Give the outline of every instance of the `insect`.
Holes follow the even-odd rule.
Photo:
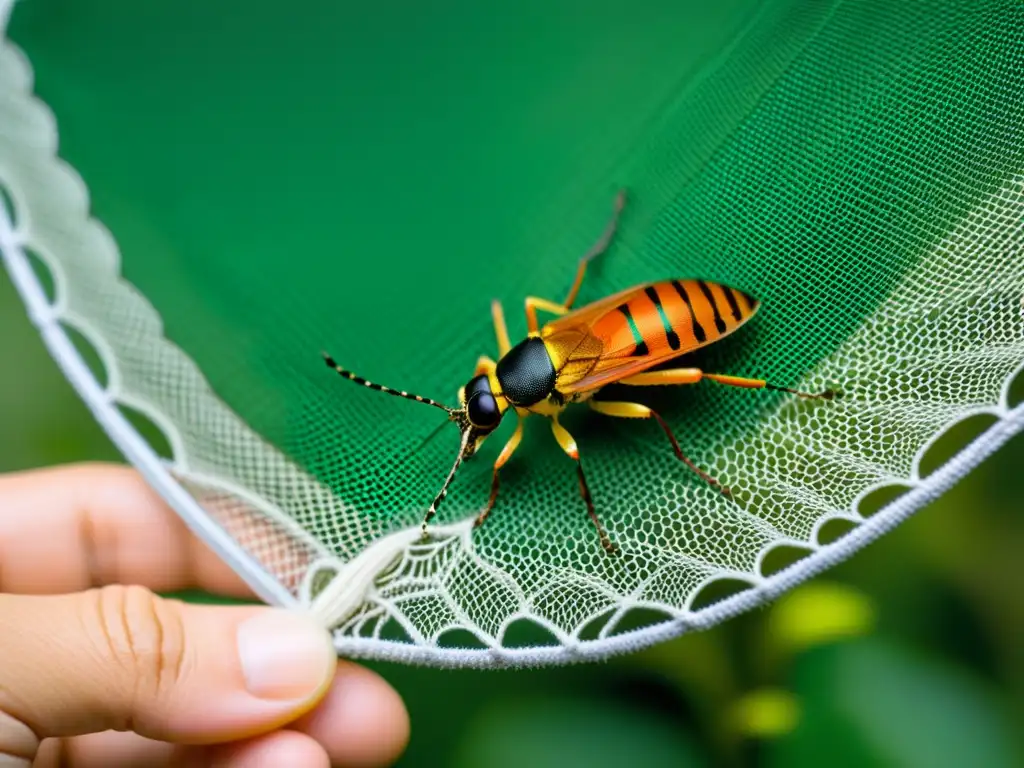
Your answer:
[[[375,390],[441,408],[460,429],[461,439],[456,460],[423,519],[423,535],[463,461],[473,455],[509,412],[517,414],[517,427],[494,462],[490,496],[474,523],[481,526],[495,506],[499,488],[499,473],[520,444],[525,416],[538,415],[547,418],[556,441],[575,465],[580,494],[603,547],[609,554],[617,551],[597,516],[574,437],[559,423],[559,416],[570,404],[587,403],[592,410],[612,418],[654,419],[666,435],[676,456],[705,481],[728,495],[729,491],[685,455],[669,426],[657,412],[637,402],[594,400],[594,395],[609,384],[644,386],[695,384],[705,380],[736,387],[784,391],[803,398],[832,399],[833,391],[811,394],[777,386],[763,380],[706,372],[693,367],[649,370],[682,355],[722,339],[739,329],[759,310],[759,301],[742,291],[718,283],[695,279],[671,279],[637,285],[573,311],[589,262],[606,250],[616,231],[625,200],[624,192],[618,193],[613,214],[600,238],[579,261],[575,279],[563,303],[530,296],[524,299],[528,336],[514,346],[510,342],[501,302],[493,300],[491,307],[499,358],[479,357],[473,376],[458,392],[459,408],[450,407],[429,398],[375,384],[341,367],[325,352],[326,364],[348,380]],[[538,310],[558,317],[541,327],[538,322]]]

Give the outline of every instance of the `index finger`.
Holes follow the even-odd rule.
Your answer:
[[[115,465],[83,464],[0,475],[0,592],[32,594],[66,593],[114,583],[143,585],[155,591],[171,591],[195,587],[227,596],[252,597],[251,591],[234,572],[188,530],[181,520],[133,469]]]

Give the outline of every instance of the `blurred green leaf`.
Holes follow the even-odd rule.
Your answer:
[[[769,620],[770,638],[782,653],[795,653],[817,645],[826,644],[840,639],[869,633],[873,629],[876,619],[876,611],[868,597],[858,590],[841,584],[821,581],[813,581],[783,595],[772,608]]]
[[[0,268],[0,358],[5,366],[0,381],[0,472],[15,471],[86,459],[93,460],[120,461],[121,457],[63,375],[44,347],[6,273]]]
[[[590,768],[620,768],[631,765],[641,765],[645,768],[685,768],[708,765],[679,724],[653,711],[647,712],[633,702],[610,699],[589,699],[562,695],[530,698],[496,700],[469,723],[455,761],[456,768],[522,768],[564,768],[569,765]]]
[[[198,604],[223,605],[263,605],[258,601],[251,599],[234,598],[217,595],[199,590],[195,589],[191,589],[173,592],[162,593],[162,597]]]
[[[797,725],[801,716],[799,700],[789,691],[772,688],[763,688],[746,694],[735,703],[731,712],[732,724],[735,731],[749,737],[764,738],[776,737],[791,732]]]
[[[781,738],[769,751],[768,766],[802,767],[887,766],[898,768],[963,768],[970,766],[997,768],[1024,765],[1002,705],[996,696],[965,670],[932,660],[912,650],[874,637],[815,650],[801,660],[796,673],[796,693],[801,699],[804,718],[790,736]]]

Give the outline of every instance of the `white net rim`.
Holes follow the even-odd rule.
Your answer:
[[[819,546],[799,561],[760,580],[750,588],[688,614],[650,626],[595,640],[563,641],[563,645],[517,648],[458,649],[366,638],[336,637],[336,648],[341,655],[444,667],[471,667],[478,668],[549,665],[598,660],[644,648],[694,630],[705,629],[769,601],[845,559],[948,490],[1019,431],[1024,430],[1024,403],[1013,407],[982,408],[967,417],[985,413],[997,418],[993,424],[942,466],[923,478],[905,478],[911,489],[835,542]],[[85,325],[76,325],[51,305],[27,255],[23,236],[0,205],[0,256],[45,346],[111,440],[193,532],[233,568],[261,600],[272,605],[301,610],[301,602],[228,535],[171,472],[171,467],[147,442],[118,408],[118,400],[98,381],[66,330],[71,325],[93,343],[99,342]],[[112,290],[130,288],[120,274],[116,262],[103,277]],[[0,0],[0,34],[11,5]],[[152,343],[172,345],[160,332]],[[931,443],[922,448],[913,465],[917,467]],[[47,163],[62,164],[55,154],[48,155]],[[1004,391],[1019,372],[1020,368],[1008,378]],[[22,59],[27,74],[30,65]]]
[[[338,643],[338,651],[353,657],[370,657],[403,662],[459,667],[529,666],[602,659],[665,641],[690,631],[705,629],[767,602],[842,561],[898,525],[915,512],[942,495],[1024,427],[1024,403],[1006,413],[957,454],[907,492],[836,541],[823,546],[801,560],[767,577],[763,582],[685,617],[596,641],[582,642],[578,646],[490,649],[461,649],[421,648],[394,641],[347,638]],[[295,598],[253,560],[244,554],[171,474],[163,460],[109,399],[47,302],[44,291],[19,243],[5,211],[0,210],[0,255],[46,347],[114,444],[186,523],[190,529],[233,568],[265,603],[292,608],[299,606]]]

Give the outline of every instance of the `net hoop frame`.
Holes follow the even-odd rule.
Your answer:
[[[695,630],[703,630],[773,600],[789,590],[841,562],[892,529],[947,491],[1016,434],[1024,430],[1024,403],[1008,407],[1009,386],[1024,370],[1024,361],[1004,382],[1002,404],[975,410],[963,419],[986,413],[997,418],[993,424],[939,468],[922,478],[906,477],[907,491],[836,541],[816,547],[813,552],[789,566],[759,580],[748,589],[664,622],[598,639],[564,642],[560,645],[514,648],[458,649],[368,638],[336,637],[335,648],[343,656],[452,668],[528,667],[600,660],[645,648]],[[99,341],[88,326],[62,315],[59,306],[52,305],[28,255],[26,237],[0,204],[0,257],[50,355],[117,448],[189,528],[237,573],[263,603],[302,611],[302,601],[250,556],[209,515],[175,475],[188,477],[188,470],[161,457],[118,408],[118,400],[98,381],[67,331],[69,325],[95,345]],[[25,85],[24,102],[45,116],[57,136],[56,121],[48,107],[31,92],[31,66],[24,54],[3,35],[14,0],[0,0],[0,61],[21,66],[20,81]],[[56,155],[56,147],[44,143],[23,149],[34,154],[33,161],[56,168],[79,187],[86,202],[89,196],[82,178]],[[107,291],[139,293],[121,276],[116,259],[103,277]],[[0,156],[0,189],[11,191],[6,168]],[[81,220],[71,226],[97,225],[85,206]],[[151,342],[180,350],[162,334]],[[933,442],[921,448],[913,463],[916,468]],[[59,294],[59,270],[51,270]],[[120,403],[134,408],[138,403]]]

